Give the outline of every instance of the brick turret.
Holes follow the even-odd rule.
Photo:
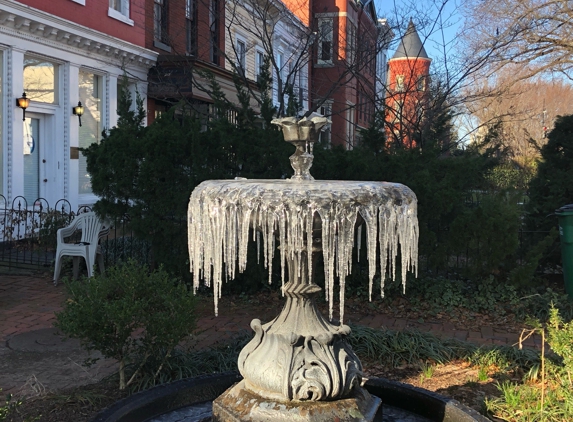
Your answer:
[[[402,38],[400,44],[392,58],[388,62],[388,74],[386,106],[386,136],[389,144],[401,143],[408,148],[415,147],[417,143],[416,139],[425,123],[425,112],[428,104],[429,72],[431,61],[426,52],[413,22],[410,21],[406,32]]]

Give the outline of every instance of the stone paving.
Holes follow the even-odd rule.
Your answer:
[[[86,358],[98,357],[97,354],[88,355],[75,340],[62,341],[53,325],[55,318],[54,312],[60,311],[65,300],[65,287],[62,282],[57,286],[53,285],[50,274],[36,275],[0,275],[0,389],[5,393],[32,395],[95,382],[115,371],[116,363],[112,360],[99,360],[97,364],[87,368],[81,365]],[[407,328],[432,333],[441,337],[449,337],[480,344],[515,345],[519,339],[518,334],[497,331],[493,328],[485,326],[479,331],[458,330],[455,326],[447,322],[439,323],[422,323],[381,314],[371,315],[348,313],[345,318],[346,323],[396,330]],[[221,306],[217,318],[209,312],[202,312],[198,320],[195,338],[195,349],[209,347],[244,330],[250,331],[250,321],[256,317],[265,322],[277,315],[280,309],[276,308],[264,310],[263,314],[254,315],[249,309]],[[531,337],[523,343],[527,347],[540,348],[540,337]]]

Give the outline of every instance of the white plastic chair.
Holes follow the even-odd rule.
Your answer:
[[[88,212],[77,215],[68,227],[62,228],[57,231],[57,248],[55,262],[54,285],[57,285],[61,269],[63,256],[73,256],[73,278],[77,279],[79,271],[79,257],[85,258],[88,273],[88,277],[92,277],[94,264],[97,256],[101,274],[105,272],[103,258],[99,244],[99,240],[110,232],[109,224],[104,223],[94,212]],[[77,230],[81,230],[81,238],[80,242],[74,243],[65,243],[64,239],[70,236]]]

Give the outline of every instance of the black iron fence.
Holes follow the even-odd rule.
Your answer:
[[[53,269],[57,243],[56,236],[57,230],[68,225],[75,215],[92,210],[87,205],[74,210],[68,200],[59,200],[52,207],[45,199],[39,198],[31,204],[23,197],[17,197],[9,203],[0,194],[0,267],[21,268],[37,268]],[[419,268],[426,273],[451,277],[475,274],[477,269],[487,263],[496,252],[489,249],[489,239],[475,239],[453,248],[448,242],[440,241],[441,236],[446,237],[447,228],[435,232],[435,239],[420,239],[420,250],[426,252],[420,255]],[[151,264],[151,246],[147,241],[137,238],[131,230],[128,216],[113,222],[109,234],[100,241],[106,267],[119,261],[131,258],[143,264]],[[515,255],[501,258],[523,263],[528,246],[535,244],[543,239],[548,233],[518,230],[518,247]],[[433,242],[427,245],[427,241]]]
[[[62,199],[51,205],[47,200],[40,198],[30,203],[23,197],[19,196],[8,202],[4,196],[0,195],[0,267],[18,268],[53,269],[57,244],[56,230],[67,226],[77,214],[91,211],[90,206],[81,206],[74,210],[68,200]],[[112,265],[118,261],[132,258],[144,263],[150,263],[150,247],[148,243],[135,237],[129,226],[129,217],[112,221],[112,228],[107,236],[101,240],[102,252],[106,266]]]

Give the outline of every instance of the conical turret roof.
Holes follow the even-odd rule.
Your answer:
[[[397,49],[392,58],[392,59],[403,58],[420,58],[429,59],[422,42],[419,36],[415,27],[414,23],[410,20],[408,27],[404,35],[401,40],[400,44]]]

